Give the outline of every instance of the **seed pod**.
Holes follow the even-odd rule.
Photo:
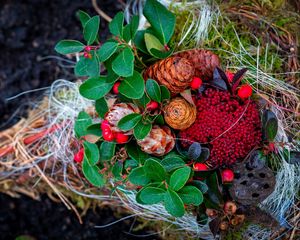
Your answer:
[[[182,130],[186,129],[192,125],[195,122],[197,113],[196,109],[197,108],[186,101],[186,100],[180,97],[179,97],[172,99],[164,108],[164,118],[167,124],[171,127],[178,130]]]

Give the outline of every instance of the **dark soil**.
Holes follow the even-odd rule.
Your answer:
[[[131,224],[134,223],[134,218],[123,221],[103,229],[95,228],[93,227],[108,224],[118,219],[113,216],[112,210],[108,209],[96,209],[96,211],[89,210],[84,218],[84,222],[81,226],[74,213],[70,211],[62,204],[58,204],[45,197],[43,197],[41,201],[35,201],[25,197],[19,199],[15,199],[3,194],[0,194],[0,240],[12,240],[19,236],[25,235],[30,236],[35,240],[46,240],[50,239],[69,240],[95,239],[116,240],[121,239],[126,240],[133,239],[159,239],[153,232],[147,231],[130,233]],[[146,237],[144,235],[152,235]]]
[[[62,39],[82,39],[80,23],[75,16],[76,10],[83,9],[92,15],[96,15],[90,0],[12,0],[0,0],[0,115],[0,130],[9,127],[26,114],[26,110],[32,100],[40,98],[43,92],[30,93],[7,102],[6,99],[25,91],[50,86],[55,79],[62,78],[74,81],[73,69],[60,67],[59,62],[55,59],[43,59],[47,56],[59,56],[53,50],[55,43]],[[74,213],[66,209],[65,205],[54,203],[45,197],[38,202],[25,197],[14,199],[0,193],[0,239],[10,240],[22,235],[29,235],[39,239],[70,239],[74,240],[81,239],[140,239],[127,233],[130,229],[133,218],[104,229],[94,229],[95,225],[107,224],[116,220],[111,209],[97,209],[96,213],[89,211],[84,219],[84,224],[80,225]],[[122,8],[118,0],[97,1],[99,5],[108,15],[112,16]],[[102,19],[101,24],[101,40],[107,36],[107,23]],[[146,235],[150,233],[145,230],[134,234]],[[145,239],[158,239],[155,235]]]

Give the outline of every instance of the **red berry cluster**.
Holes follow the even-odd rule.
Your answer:
[[[179,133],[181,138],[189,141],[182,141],[183,147],[188,147],[191,143],[191,141],[196,141],[202,143],[209,143],[211,150],[209,161],[213,166],[228,165],[233,164],[237,160],[245,157],[253,147],[260,143],[261,139],[261,125],[259,113],[256,104],[251,100],[247,100],[241,103],[239,100],[233,97],[227,92],[214,89],[207,89],[202,97],[196,100],[197,112],[197,118],[194,124],[189,128]],[[249,104],[246,111],[245,111],[247,104]],[[243,117],[242,115],[245,110]]]

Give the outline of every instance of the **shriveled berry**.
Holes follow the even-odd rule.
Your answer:
[[[112,89],[114,94],[118,94],[119,92],[118,87],[119,89],[119,85],[122,83],[118,81],[118,82],[115,83]]]
[[[245,99],[250,97],[252,94],[252,87],[250,85],[246,84],[245,84],[241,86],[238,91],[238,95],[241,99]]]
[[[84,150],[82,147],[74,156],[74,161],[78,163],[81,163],[84,157]]]
[[[208,167],[203,163],[196,163],[193,165],[193,169],[196,171],[204,171],[208,170]]]
[[[230,169],[226,169],[222,171],[221,174],[223,183],[228,183],[233,181],[234,179],[234,172]]]
[[[103,138],[104,140],[109,142],[114,140],[115,137],[113,132],[109,129],[105,131],[103,131],[102,136],[103,134]]]
[[[150,101],[146,106],[146,109],[150,110],[151,111],[152,111],[158,108],[159,106],[158,102],[154,101]]]
[[[228,77],[229,82],[232,82],[233,80],[233,78],[235,74],[228,70],[226,72],[227,79]]]
[[[224,208],[223,208],[225,213],[228,214],[232,215],[236,213],[237,209],[237,205],[232,201],[228,201],[224,204]]]
[[[195,89],[199,89],[201,87],[202,83],[202,82],[201,78],[197,77],[193,77],[193,79],[191,83],[190,84],[191,88],[197,90]]]
[[[116,135],[116,142],[119,144],[123,144],[127,142],[129,138],[129,136],[124,134],[125,133],[119,132],[117,132]]]
[[[108,121],[107,120],[103,120],[101,123],[101,129],[103,132],[107,130],[110,130],[110,125]]]

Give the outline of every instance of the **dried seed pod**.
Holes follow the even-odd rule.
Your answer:
[[[151,154],[157,156],[162,156],[166,154],[172,150],[175,145],[175,141],[174,137],[175,137],[170,128],[166,126],[160,127],[157,125],[153,125],[152,129],[148,135],[142,140],[137,140],[138,145],[141,147],[142,151],[147,152],[145,153]]]
[[[183,130],[187,129],[189,127],[195,122],[197,113],[196,108],[196,107],[187,102],[184,98],[179,97],[172,99],[164,108],[164,118],[167,124],[174,129]]]
[[[158,83],[163,85],[167,87],[173,95],[174,95],[183,91],[190,86],[191,81],[194,76],[195,71],[194,67],[192,63],[186,59],[176,56],[178,57],[171,57],[167,58],[155,63],[146,70],[143,75],[145,80],[149,78],[156,80]]]
[[[128,103],[117,103],[119,104],[114,104],[109,110],[105,118],[109,123],[112,131],[120,132],[121,131],[117,126],[118,122],[124,117],[129,114],[136,113],[140,113],[140,110],[134,104]],[[130,134],[128,133],[132,134],[132,131],[128,131],[127,133]]]
[[[175,56],[179,56],[187,59],[192,63],[195,68],[195,76],[201,77],[202,80],[208,81],[212,79],[214,69],[218,66],[220,66],[220,60],[218,56],[212,52],[208,50],[202,49],[191,49],[193,50],[189,50],[181,52],[175,55]]]
[[[228,229],[229,225],[228,221],[222,221],[219,226],[220,230],[225,231]]]

